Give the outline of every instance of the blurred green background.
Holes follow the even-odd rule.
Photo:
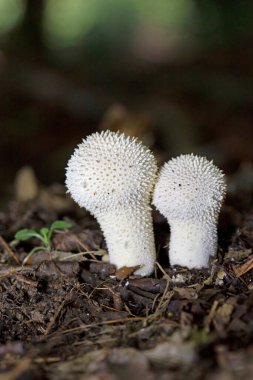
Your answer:
[[[217,0],[0,0],[0,172],[1,194],[11,192],[17,170],[24,165],[31,165],[40,181],[46,185],[56,181],[64,182],[64,169],[67,161],[76,144],[89,133],[106,128],[124,131],[129,134],[138,136],[155,151],[160,162],[179,153],[194,152],[211,158],[230,174],[239,169],[243,163],[253,162],[253,107],[253,0]]]

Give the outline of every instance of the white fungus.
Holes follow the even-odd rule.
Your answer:
[[[169,161],[162,167],[154,192],[153,203],[156,207],[167,219],[170,225],[171,234],[169,248],[169,257],[171,266],[178,265],[185,266],[189,268],[196,268],[207,267],[209,262],[209,258],[216,255],[217,247],[217,222],[219,213],[225,193],[226,187],[224,179],[224,175],[213,163],[202,157],[192,155],[182,155]]]
[[[151,151],[136,140],[118,132],[107,131],[100,133],[95,133],[89,136],[77,147],[68,163],[66,174],[66,185],[73,198],[81,207],[85,207],[97,218],[105,237],[109,253],[110,262],[118,268],[125,266],[129,267],[140,266],[134,273],[145,277],[153,272],[156,256],[150,203],[151,193],[155,185],[157,168],[156,161]]]

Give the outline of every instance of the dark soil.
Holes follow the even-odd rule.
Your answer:
[[[253,286],[252,281],[253,269],[253,191],[238,191],[227,197],[219,223],[219,247],[218,258],[211,263],[209,270],[191,271],[181,268],[170,269],[165,246],[169,238],[169,228],[160,215],[154,213],[156,239],[159,256],[155,274],[149,278],[138,278],[132,275],[133,270],[124,268],[118,271],[105,261],[107,257],[103,237],[94,219],[61,196],[62,204],[50,202],[50,206],[40,197],[27,203],[11,201],[0,215],[0,246],[1,252],[0,275],[0,331],[1,380],[28,379],[113,379],[209,379],[236,379],[241,377],[245,380],[253,378]],[[36,239],[21,243],[13,241],[15,232],[22,228],[39,228],[50,225],[54,220],[62,218],[74,222],[70,231],[59,232],[54,235],[52,252],[48,254],[37,252],[25,267],[20,264],[33,247],[39,244]],[[57,196],[51,192],[53,201],[58,201]]]

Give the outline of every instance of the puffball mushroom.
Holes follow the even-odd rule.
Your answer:
[[[94,215],[99,223],[104,234],[108,249],[110,262],[118,268],[125,266],[130,267],[140,266],[134,273],[143,276],[147,276],[153,272],[156,257],[154,239],[150,201],[152,191],[156,182],[157,165],[154,157],[150,150],[136,140],[118,132],[105,131],[101,133],[95,133],[89,136],[77,147],[68,163],[66,174],[66,185],[72,197],[80,206],[84,207]]]
[[[161,170],[154,192],[153,203],[156,207],[167,219],[170,225],[171,234],[169,248],[169,257],[171,266],[178,265],[185,266],[189,268],[196,268],[207,267],[209,262],[209,258],[216,255],[217,247],[217,223],[219,213],[225,193],[226,187],[223,172],[205,158],[192,155],[182,155],[165,163]]]

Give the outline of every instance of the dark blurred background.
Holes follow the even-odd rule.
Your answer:
[[[252,176],[253,144],[253,0],[247,0],[82,0],[0,0],[0,196],[11,193],[17,170],[26,164],[32,166],[40,183],[47,185],[57,181],[63,182],[66,161],[81,138],[94,131],[104,129],[120,130],[139,137],[155,151],[160,162],[180,153],[194,152],[211,158],[231,176],[239,170]]]

